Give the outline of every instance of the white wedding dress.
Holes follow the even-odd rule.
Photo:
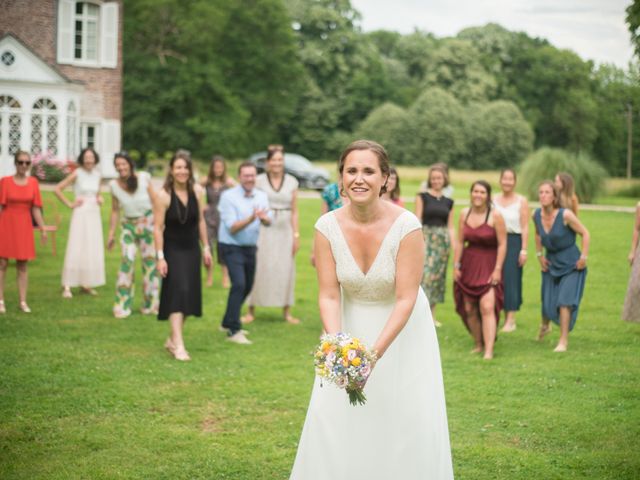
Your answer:
[[[453,478],[445,401],[438,342],[427,299],[421,287],[413,311],[406,325],[375,367],[364,391],[368,401],[362,406],[351,406],[345,391],[316,378],[294,465],[290,478],[294,480],[444,480]],[[406,211],[399,216],[386,235],[368,272],[364,274],[356,264],[333,211],[324,215],[316,222],[316,229],[329,240],[336,265],[337,276],[342,292],[342,330],[372,346],[389,317],[395,302],[396,257],[401,240],[410,232],[421,229],[421,224],[411,212]]]

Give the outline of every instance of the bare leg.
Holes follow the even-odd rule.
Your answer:
[[[515,311],[507,311],[506,314],[505,319],[505,323],[502,329],[500,330],[503,332],[512,332],[516,330],[516,326]]]
[[[8,266],[8,259],[6,258],[0,258],[0,300],[4,300],[4,295],[5,279],[6,273]]]
[[[543,316],[542,320],[539,333],[538,336],[538,341],[542,341],[545,336],[549,333],[550,333],[552,329],[550,324],[550,320],[548,318],[544,317]]]
[[[246,324],[253,322],[255,319],[255,307],[251,305],[249,305],[247,314],[245,316],[241,317],[241,323]]]
[[[6,271],[8,267],[8,259],[4,258],[0,258],[0,313],[6,313],[6,308],[4,302],[4,291]]]
[[[482,319],[482,334],[484,341],[485,350],[484,351],[484,359],[492,359],[496,335],[497,323],[495,313],[495,291],[492,287],[480,300],[480,311]]]
[[[17,273],[18,286],[19,298],[20,303],[26,303],[27,296],[28,280],[27,265],[27,261],[21,260],[16,261]]]
[[[473,302],[467,301],[465,298],[464,304],[467,321],[470,330],[475,343],[475,347],[470,353],[479,353],[483,351],[482,330],[477,307]]]
[[[213,284],[213,265],[208,265],[210,266],[206,266],[207,275],[206,284],[207,287],[211,287]]]
[[[177,312],[169,314],[169,319],[171,331],[171,335],[170,338],[173,349],[173,355],[178,360],[186,361],[190,360],[189,355],[184,346],[183,334],[184,316],[182,313]]]
[[[435,326],[437,327],[441,327],[442,325],[441,323],[436,320],[435,313],[436,308],[437,304],[433,303],[434,304],[430,304],[430,308],[433,321]]]
[[[568,347],[568,342],[569,328],[571,317],[571,311],[569,307],[560,307],[559,311],[560,323],[560,336],[558,344],[554,350],[554,352],[566,352]]]
[[[293,324],[299,324],[300,320],[292,316],[290,312],[290,305],[289,307],[288,305],[283,307],[283,315],[286,322]]]

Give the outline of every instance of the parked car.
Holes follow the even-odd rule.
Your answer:
[[[322,190],[329,182],[329,174],[327,170],[322,168],[316,167],[306,158],[299,154],[285,152],[285,172],[294,176],[299,182],[300,188],[304,188],[316,190]],[[251,155],[248,160],[257,165],[258,174],[264,172],[267,152],[259,152]]]

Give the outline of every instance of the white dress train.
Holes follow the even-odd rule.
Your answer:
[[[378,480],[447,480],[453,477],[444,391],[438,343],[427,298],[420,287],[413,311],[405,327],[377,364],[365,388],[367,403],[362,406],[351,406],[344,390],[316,379],[291,476],[291,480]],[[373,345],[394,307],[396,258],[400,242],[408,232],[421,229],[421,224],[411,212],[406,211],[399,216],[389,230],[369,271],[365,275],[354,260],[333,211],[323,215],[316,224],[316,229],[329,240],[336,265],[337,276],[342,292],[342,330],[364,341],[369,346]]]

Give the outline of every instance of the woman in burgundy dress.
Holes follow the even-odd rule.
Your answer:
[[[473,183],[471,187],[471,206],[462,210],[459,223],[457,246],[454,251],[454,294],[456,309],[475,341],[475,347],[471,352],[478,353],[484,351],[484,359],[492,359],[499,315],[503,304],[503,287],[501,274],[506,252],[506,230],[504,220],[498,211],[491,209],[491,186],[482,179]]]
[[[31,159],[29,153],[19,150],[15,155],[14,161],[16,171],[15,175],[3,177],[0,181],[0,314],[4,314],[6,310],[4,299],[4,282],[9,259],[15,259],[18,275],[19,309],[26,314],[31,312],[26,300],[28,279],[27,272],[27,261],[35,258],[35,250],[32,219],[32,214],[38,226],[43,227],[44,223],[41,210],[42,202],[38,182],[36,178],[27,175],[31,165]],[[46,232],[41,227],[41,232],[43,243],[46,238]]]

